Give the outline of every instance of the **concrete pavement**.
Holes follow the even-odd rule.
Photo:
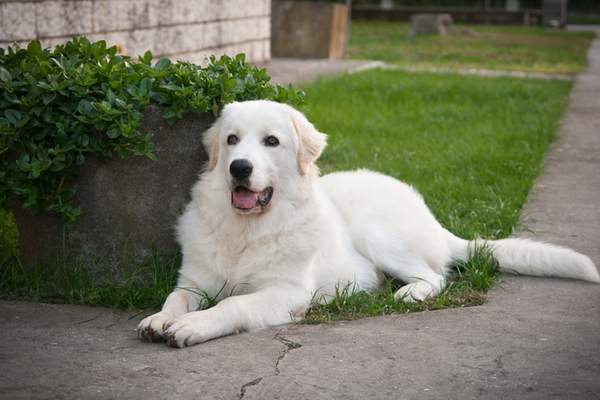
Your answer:
[[[26,303],[0,303],[5,339],[0,346],[0,399],[164,399],[438,399],[569,399],[597,399],[600,392],[599,313],[600,287],[579,282],[526,278],[510,278],[493,291],[489,303],[478,307],[375,318],[325,325],[298,325],[231,336],[183,350],[172,349],[163,344],[139,342],[133,331],[139,318],[127,319],[130,315],[97,308]]]
[[[600,285],[568,280],[504,277],[484,306],[364,319],[359,321],[320,325],[295,325],[226,337],[183,350],[137,341],[134,329],[141,316],[99,308],[0,301],[0,315],[4,339],[0,344],[0,399],[108,399],[112,398],[145,399],[411,399],[596,399],[600,398]],[[560,137],[548,155],[544,174],[538,179],[523,213],[523,235],[575,247],[600,264],[600,51],[600,40],[595,41],[590,53],[590,68],[576,79],[568,113],[562,124]]]

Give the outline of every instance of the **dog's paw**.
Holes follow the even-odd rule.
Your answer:
[[[168,313],[160,312],[147,317],[141,321],[138,325],[137,330],[138,338],[146,340],[152,342],[164,341],[164,333],[167,324],[173,321],[173,316]]]
[[[214,321],[210,321],[205,311],[197,311],[180,316],[170,323],[166,325],[166,329],[164,333],[164,338],[169,346],[177,348],[181,348],[201,343],[213,338],[219,336],[216,332],[216,327]]]
[[[408,284],[401,287],[394,295],[395,300],[404,302],[411,303],[424,300],[436,294],[434,288],[427,282],[422,281]]]

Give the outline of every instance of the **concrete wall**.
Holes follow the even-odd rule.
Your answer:
[[[246,53],[248,61],[264,61],[270,59],[270,0],[0,0],[0,48],[16,42],[22,44],[32,39],[40,39],[45,46],[52,46],[77,35],[84,35],[93,40],[103,39],[120,46],[122,53],[136,56],[150,49],[155,57],[167,57],[201,63],[209,55]]]

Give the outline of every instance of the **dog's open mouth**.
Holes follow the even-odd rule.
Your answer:
[[[243,186],[237,186],[232,193],[231,198],[232,205],[237,209],[245,212],[257,209],[264,209],[269,203],[273,194],[273,187],[268,187],[264,190],[260,192],[254,192]]]

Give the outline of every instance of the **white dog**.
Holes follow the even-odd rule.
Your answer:
[[[208,167],[192,190],[192,200],[178,222],[178,238],[182,248],[183,260],[176,289],[169,295],[161,311],[144,319],[138,326],[138,336],[152,340],[166,340],[169,345],[179,347],[192,345],[232,333],[288,323],[302,318],[314,298],[326,301],[335,293],[336,286],[352,284],[359,290],[373,291],[381,285],[385,274],[407,283],[396,292],[396,299],[418,301],[437,294],[443,289],[450,264],[454,261],[467,259],[471,242],[456,237],[438,223],[418,193],[411,187],[390,177],[363,170],[330,174],[320,178],[315,162],[326,145],[326,135],[317,131],[304,115],[289,106],[269,101],[249,101],[227,105],[216,123],[205,133],[204,141],[209,153]],[[600,275],[589,258],[570,249],[518,239],[487,241],[503,270],[532,275],[567,277],[600,282]],[[214,306],[206,309],[208,297],[220,301]]]

